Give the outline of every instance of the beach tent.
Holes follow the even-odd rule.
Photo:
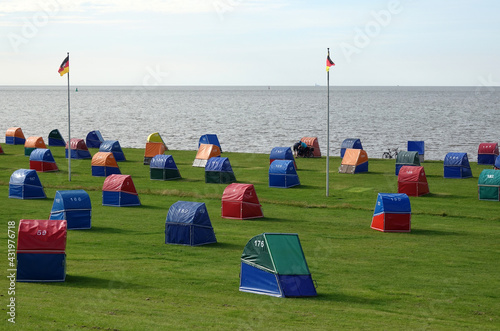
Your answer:
[[[408,195],[401,193],[394,194],[386,193],[379,193],[377,199],[371,224],[371,228],[377,230],[384,232],[411,232],[411,207]]]
[[[147,142],[146,144],[143,164],[146,165],[150,165],[150,163],[153,157],[157,155],[163,155],[166,149],[164,144],[161,142]]]
[[[402,166],[420,166],[420,159],[417,151],[402,151],[400,152],[399,152],[396,158],[395,173],[397,176]]]
[[[24,145],[25,143],[25,137],[21,128],[19,127],[10,127],[6,132],[5,143],[11,145]]]
[[[251,219],[264,217],[261,206],[260,204],[253,184],[248,184],[232,183],[225,188],[222,197],[222,218],[235,219]]]
[[[484,169],[480,174],[478,181],[478,192],[479,200],[500,201],[500,170],[488,169]]]
[[[66,143],[62,135],[61,134],[58,129],[54,129],[49,133],[48,140],[48,145],[51,147],[65,147],[66,145]]]
[[[88,149],[84,140],[82,139],[75,138],[71,138],[70,144],[71,152],[71,158],[74,159],[91,159],[92,157]],[[65,149],[65,157],[68,158],[68,144],[67,142]]]
[[[347,148],[342,159],[341,165],[339,168],[339,173],[347,173],[352,174],[366,172],[368,171],[368,157],[366,151],[359,149],[353,149]]]
[[[205,183],[212,183],[223,184],[232,183],[236,181],[236,179],[229,160],[227,157],[211,157],[207,162],[205,166]]]
[[[418,152],[420,162],[424,162],[425,148],[425,142],[423,141],[408,141],[407,144],[407,151],[414,151]]]
[[[498,143],[481,143],[478,148],[478,158],[477,162],[478,164],[487,165],[494,165],[496,159],[499,154],[499,152]]]
[[[404,193],[410,196],[419,196],[424,195],[429,193],[429,188],[424,169],[424,167],[420,166],[403,166],[400,170],[398,176],[398,193]]]
[[[222,154],[222,149],[216,134],[204,134],[206,135],[202,135],[199,139],[198,148],[199,148],[201,144],[210,144],[218,146]]]
[[[175,244],[195,246],[213,243],[217,242],[215,234],[206,208],[205,203],[182,201],[178,201],[169,207],[165,225],[165,244]]]
[[[241,291],[278,297],[301,297],[316,296],[317,294],[302,248],[298,235],[290,233],[263,233],[250,239],[244,248],[241,258],[240,281],[239,291]]]
[[[445,157],[443,165],[444,169],[444,178],[467,178],[472,177],[472,173],[470,165],[468,159],[467,153],[448,153]]]
[[[168,148],[164,141],[158,132],[156,132],[151,134],[147,137],[147,143],[162,143],[167,151],[168,149]]]
[[[312,147],[314,148],[313,153],[314,157],[321,157],[321,153],[319,145],[318,138],[316,137],[302,137],[300,142],[304,142],[307,146]]]
[[[47,198],[37,173],[36,170],[28,169],[18,169],[11,175],[9,183],[9,198],[26,199],[42,199]]]
[[[106,177],[103,186],[102,199],[103,197],[102,204],[104,206],[116,206],[120,207],[129,206],[137,206],[141,205],[138,194],[135,188],[134,184],[130,175],[113,174]]]
[[[340,155],[343,159],[346,149],[350,148],[351,149],[363,149],[360,139],[356,138],[347,138],[342,142],[341,146]]]
[[[66,220],[33,220],[21,219],[19,223],[17,242],[17,271],[16,276],[18,282],[60,282],[65,281],[66,273],[66,256],[65,252],[67,232],[67,224]]]
[[[4,154],[4,152],[2,147],[0,144],[0,155],[3,154]]]
[[[215,145],[211,144],[200,144],[199,148],[192,166],[197,167],[202,167],[204,168],[207,162],[211,157],[215,157],[220,156],[221,152],[219,147]]]
[[[50,150],[45,148],[40,148],[32,151],[29,162],[30,164],[30,168],[39,172],[44,172],[57,171],[59,170],[54,158]]]
[[[42,137],[40,136],[31,136],[26,139],[24,146],[24,155],[26,156],[30,156],[32,151],[38,148],[44,148],[46,149],[47,147]]]
[[[274,147],[271,151],[269,159],[270,159],[270,163],[271,165],[273,161],[278,160],[290,160],[292,161],[294,166],[296,167],[296,164],[292,150],[292,148],[288,147]]]
[[[496,156],[494,167],[495,170],[499,170],[500,168],[500,156],[498,156],[497,158]]]
[[[127,161],[121,147],[119,141],[115,140],[106,140],[100,145],[99,150],[99,152],[112,152],[117,162],[123,161]]]
[[[276,160],[271,163],[269,170],[269,187],[289,188],[295,186],[300,185],[299,178],[294,165],[292,161],[288,160]]]
[[[86,137],[86,144],[88,148],[100,148],[101,144],[105,141],[104,140],[99,130],[95,130],[89,132]]]
[[[113,153],[109,152],[98,152],[92,157],[91,166],[92,176],[106,177],[113,174],[121,174],[119,167],[114,157]]]
[[[51,220],[67,220],[67,229],[91,229],[91,201],[89,195],[85,190],[63,190],[56,192],[49,218]]]
[[[156,155],[151,159],[150,166],[150,179],[155,180],[168,180],[182,178],[172,155]]]

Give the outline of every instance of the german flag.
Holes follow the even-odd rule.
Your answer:
[[[331,66],[335,66],[335,64],[330,58],[329,53],[328,53],[326,61],[326,71],[328,72]]]
[[[58,73],[60,73],[60,76],[62,76],[67,73],[69,72],[69,54],[63,61],[60,66]]]

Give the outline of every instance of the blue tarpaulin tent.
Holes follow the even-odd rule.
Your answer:
[[[293,161],[287,160],[276,160],[271,163],[269,170],[269,187],[274,187],[287,188],[295,186],[300,184],[299,178],[293,163]]]
[[[169,180],[173,179],[182,178],[176,164],[172,155],[164,155],[160,154],[154,156],[150,161],[150,179],[157,180]]]
[[[199,150],[200,145],[203,144],[210,144],[218,146],[222,154],[222,149],[220,143],[216,134],[204,134],[206,135],[202,135],[199,139],[198,148]]]
[[[100,146],[104,141],[104,140],[99,130],[95,130],[89,132],[86,137],[86,144],[88,148],[100,148]]]
[[[116,206],[120,207],[129,206],[137,206],[141,205],[138,194],[136,190],[132,179],[130,175],[113,174],[106,177],[103,185],[102,200],[102,206]]]
[[[500,156],[497,156],[495,160],[494,167],[494,169],[499,170],[500,168]]]
[[[37,174],[36,170],[28,169],[18,169],[11,175],[9,183],[9,198],[26,199],[42,199],[46,198],[45,192]]]
[[[356,138],[347,138],[342,142],[341,146],[340,155],[342,159],[344,157],[345,151],[347,148],[354,149],[363,149],[362,146],[360,139]]]
[[[165,227],[165,244],[177,244],[193,246],[208,244],[217,242],[213,228],[206,207],[204,203],[183,201],[178,201],[169,208],[166,220]]]
[[[54,158],[50,150],[50,149],[38,148],[33,150],[30,156],[30,169],[32,169],[41,172],[58,171],[58,168]]]
[[[113,153],[114,157],[117,162],[122,161],[126,161],[125,155],[124,154],[118,141],[116,140],[106,140],[100,145],[99,150],[101,152],[109,152]]]
[[[411,212],[411,207],[408,195],[403,193],[379,193],[373,215],[372,220],[371,228],[384,232],[410,232]]]
[[[293,164],[296,168],[296,164],[295,162],[293,153],[291,148],[289,147],[274,147],[271,151],[269,159],[270,159],[270,164],[275,160],[289,160],[293,161]]]
[[[49,147],[62,147],[66,146],[66,143],[64,139],[58,129],[53,129],[49,134],[48,139],[48,143]]]
[[[414,151],[418,152],[420,162],[424,162],[425,148],[425,142],[423,141],[408,141],[407,144],[407,151]]]
[[[472,173],[470,165],[468,159],[467,153],[448,153],[445,157],[443,167],[444,165],[444,178],[467,178],[472,177]]]
[[[91,201],[87,192],[83,190],[64,190],[56,192],[49,219],[52,220],[67,220],[67,229],[91,229]]]
[[[232,183],[236,181],[236,179],[229,160],[227,157],[211,157],[207,162],[205,166],[205,183],[219,183],[223,184]]]

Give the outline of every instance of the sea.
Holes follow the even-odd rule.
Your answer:
[[[127,148],[144,148],[149,134],[158,132],[171,150],[197,150],[199,137],[205,134],[217,134],[223,152],[269,153],[273,147],[289,147],[304,137],[317,137],[322,154],[326,156],[327,140],[329,135],[330,156],[339,156],[342,141],[347,138],[359,138],[369,158],[381,158],[384,151],[394,148],[405,151],[409,140],[425,141],[425,160],[443,160],[448,152],[467,152],[470,161],[477,161],[478,145],[483,142],[499,142],[500,128],[497,121],[500,115],[500,88],[488,86],[466,87],[358,87],[326,86],[118,86],[70,86],[68,111],[68,86],[0,86],[0,131],[13,127],[21,127],[25,136],[42,136],[47,144],[50,130],[58,129],[67,141],[69,123],[71,137],[85,139],[88,132],[99,129],[105,140],[118,140],[121,146]]]

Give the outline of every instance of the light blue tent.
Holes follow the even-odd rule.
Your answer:
[[[345,151],[347,148],[354,149],[363,149],[360,139],[356,138],[347,138],[342,142],[341,147],[340,154],[341,158],[343,158],[345,153]]]
[[[222,154],[222,149],[220,143],[216,134],[205,134],[200,137],[198,145],[198,150],[200,146],[200,144],[210,144],[218,146]]]
[[[49,219],[52,220],[67,220],[67,229],[91,229],[91,201],[87,192],[83,190],[64,190],[56,192]]]
[[[175,244],[195,246],[213,243],[217,242],[213,228],[206,207],[204,203],[183,201],[178,201],[169,208],[166,220],[165,227],[165,244]]]
[[[116,140],[106,140],[100,145],[99,150],[101,152],[112,152],[114,157],[117,162],[123,161],[126,161],[126,159],[119,142]]]
[[[444,178],[468,178],[472,177],[472,173],[470,165],[468,159],[467,153],[448,153],[445,157],[443,167],[444,165]]]
[[[287,160],[276,160],[271,163],[269,170],[269,187],[287,188],[295,186],[300,185],[299,177],[298,177],[293,161]]]
[[[86,140],[86,144],[88,148],[99,148],[100,146],[104,141],[104,140],[99,130],[93,130],[95,131],[90,131],[87,135]]]
[[[11,175],[9,183],[9,198],[26,199],[42,199],[47,198],[37,173],[36,170],[28,169],[18,169]]]

